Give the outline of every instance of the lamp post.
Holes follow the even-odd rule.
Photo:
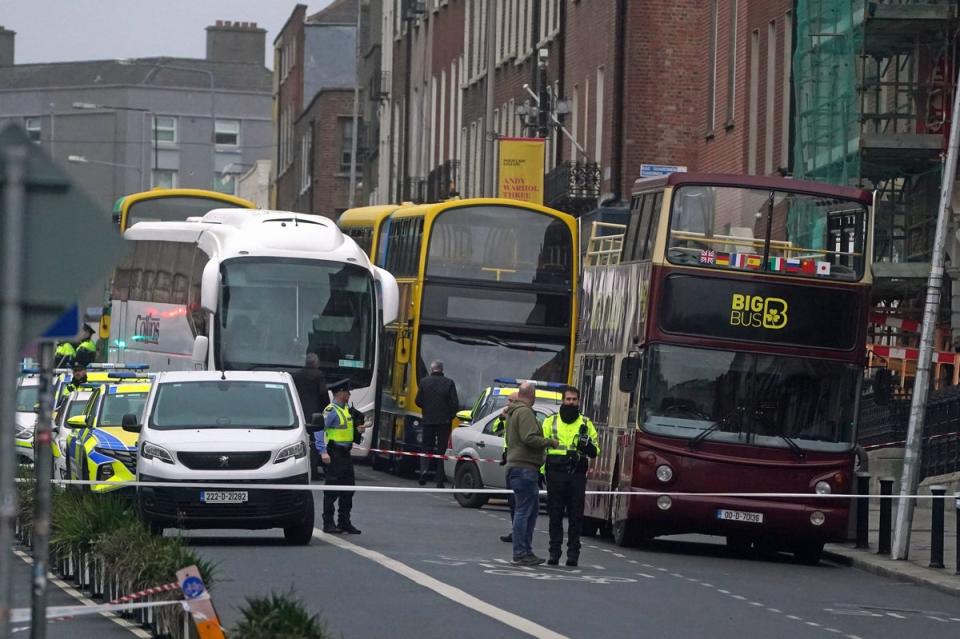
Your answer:
[[[151,110],[146,108],[83,102],[72,102],[72,108],[79,110],[95,110],[130,111],[141,113],[141,150],[140,154],[141,162],[141,166],[138,170],[140,174],[140,189],[148,188],[144,181],[147,174],[141,167],[149,162],[144,162],[144,152],[148,145],[146,137],[146,124],[145,120],[147,113],[152,114]],[[154,116],[152,126],[153,130],[154,144],[156,146],[157,129],[156,124],[156,119]],[[89,161],[89,163],[99,163],[99,161]],[[83,157],[81,156],[70,156],[73,157]],[[156,161],[153,167],[156,168]]]

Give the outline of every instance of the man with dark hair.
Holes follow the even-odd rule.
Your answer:
[[[316,353],[311,352],[306,354],[304,367],[294,372],[292,376],[296,387],[303,412],[311,439],[311,465],[317,477],[320,473],[319,454],[316,447],[316,435],[320,428],[312,426],[312,418],[314,414],[322,412],[330,402],[328,390],[325,381],[325,377],[319,366],[319,358]]]
[[[591,420],[579,412],[580,393],[577,388],[569,386],[564,389],[559,413],[547,417],[542,426],[543,436],[556,442],[547,452],[546,461],[547,507],[549,519],[549,565],[558,565],[562,549],[564,513],[568,517],[567,566],[577,566],[581,547],[580,539],[584,508],[588,459],[596,458],[599,452],[598,434]]]
[[[459,402],[455,382],[443,375],[444,367],[442,361],[433,361],[430,366],[431,374],[420,381],[415,402],[422,410],[422,452],[427,453],[444,454],[450,433],[452,422],[459,408]],[[419,483],[422,486],[426,484],[426,476],[431,462],[436,461],[436,484],[438,488],[444,488],[443,464],[439,461],[421,456]]]

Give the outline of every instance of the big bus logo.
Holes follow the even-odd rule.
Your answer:
[[[782,298],[733,293],[731,301],[730,325],[737,326],[777,330],[785,328],[788,322],[788,303]]]
[[[143,343],[158,344],[160,335],[160,320],[149,313],[145,316],[138,314],[135,321],[135,331],[134,340]]]

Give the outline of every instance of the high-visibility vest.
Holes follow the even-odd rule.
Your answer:
[[[83,341],[75,347],[75,359],[81,364],[85,365],[90,363],[94,360],[96,353],[96,346],[94,342],[88,339]]]
[[[559,414],[552,414],[545,419],[542,426],[544,438],[555,439],[559,442],[559,446],[555,448],[550,448],[546,451],[548,456],[566,455],[575,452],[580,435],[581,426],[586,425],[586,434],[599,452],[598,434],[591,420],[581,415],[573,422],[569,424],[560,419]]]
[[[348,407],[341,407],[334,403],[330,403],[324,410],[324,416],[328,415],[332,411],[336,411],[338,418],[338,425],[334,426],[325,426],[325,433],[326,441],[338,444],[352,444],[354,440],[354,424]]]

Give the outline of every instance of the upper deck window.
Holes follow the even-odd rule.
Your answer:
[[[570,230],[563,220],[538,212],[518,207],[502,206],[471,206],[447,210],[440,214],[433,223],[428,254],[427,276],[527,284],[571,286],[573,274],[573,244]]]
[[[667,258],[671,263],[723,269],[746,270],[786,275],[858,282],[864,274],[867,212],[866,206],[856,201],[786,192],[734,187],[704,186],[680,186],[673,192]]]

